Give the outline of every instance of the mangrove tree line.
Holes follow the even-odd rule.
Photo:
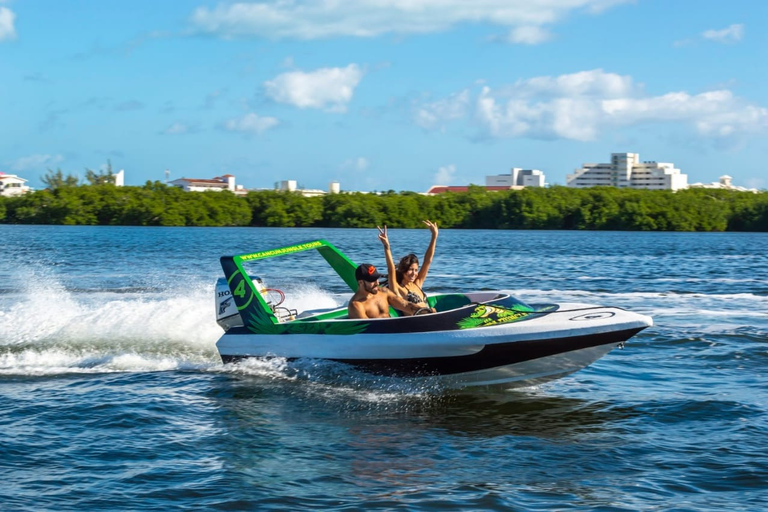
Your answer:
[[[692,231],[768,231],[768,192],[753,193],[712,189],[690,189],[677,192],[609,188],[576,189],[559,186],[487,193],[483,187],[471,187],[468,192],[426,196],[412,192],[344,193],[305,198],[298,192],[251,191],[245,197],[226,192],[189,193],[156,181],[140,186],[116,187],[110,182],[91,175],[88,184],[67,182],[65,177],[53,175],[50,180],[55,186],[16,197],[0,197],[0,222],[10,224],[126,225],[151,226],[259,226],[282,227],[353,227],[370,228],[384,224],[397,228],[420,228],[422,219],[434,219],[443,228],[625,230]]]

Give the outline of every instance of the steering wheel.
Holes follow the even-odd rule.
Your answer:
[[[413,316],[419,315],[433,313],[432,308],[426,307],[422,307],[415,312]]]
[[[281,305],[285,301],[285,296],[284,292],[278,289],[266,288],[264,291],[264,295],[267,303],[274,308]]]

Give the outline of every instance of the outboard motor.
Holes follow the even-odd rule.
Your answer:
[[[243,322],[235,304],[228,284],[226,278],[220,278],[216,280],[215,295],[215,301],[217,322],[225,331],[232,327],[243,326]],[[250,276],[251,279],[258,292],[264,295],[266,291],[261,278],[257,276]]]
[[[237,309],[228,284],[226,278],[218,278],[216,283],[215,292],[215,296],[216,314],[217,322],[225,331],[232,327],[236,327],[243,326],[242,318]],[[285,295],[282,291],[275,289],[269,289],[264,286],[262,279],[258,276],[249,276],[256,289],[262,296],[279,322],[294,320],[297,314],[296,310],[289,309],[281,305],[285,299]]]

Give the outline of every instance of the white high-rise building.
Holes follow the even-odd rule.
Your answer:
[[[327,194],[336,194],[340,193],[340,183],[337,181],[331,181],[327,192],[319,189],[308,189],[298,186],[297,181],[295,180],[284,180],[275,183],[275,189],[282,192],[297,192],[306,197],[314,197],[323,196]]]
[[[512,188],[533,187],[545,187],[545,177],[542,171],[535,169],[528,170],[520,168],[512,168],[511,174],[493,175],[486,176],[486,187],[495,187],[504,186]]]
[[[570,187],[583,188],[598,186],[609,186],[621,188],[629,188],[663,190],[680,190],[688,187],[688,176],[684,174],[671,163],[653,162],[640,162],[638,153],[612,153],[611,158],[611,163],[584,163],[581,169],[576,169],[573,174],[568,174],[566,178],[566,185]]]

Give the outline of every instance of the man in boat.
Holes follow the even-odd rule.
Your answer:
[[[373,265],[367,264],[360,264],[354,273],[358,283],[358,289],[350,300],[348,307],[348,315],[350,319],[379,318],[389,318],[389,306],[413,314],[423,308],[398,296],[388,289],[379,287],[378,281],[381,276]]]

